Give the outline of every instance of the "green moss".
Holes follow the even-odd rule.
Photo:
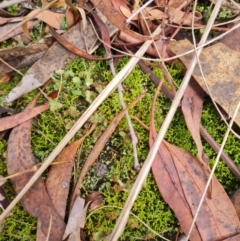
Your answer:
[[[75,122],[84,112],[91,102],[111,80],[112,76],[110,72],[107,61],[91,62],[77,58],[74,62],[69,62],[65,70],[59,70],[52,74],[52,81],[45,91],[48,94],[57,90],[59,96],[52,103],[54,111],[48,110],[33,120],[32,143],[33,152],[37,162],[42,162],[52,151]],[[138,173],[133,167],[133,159],[131,143],[129,132],[125,118],[123,118],[108,142],[97,161],[88,173],[81,188],[83,197],[94,190],[99,190],[103,197],[103,208],[90,213],[86,223],[85,234],[92,240],[103,240],[111,231],[121,210],[112,207],[123,207]],[[132,211],[136,216],[157,232],[173,241],[179,227],[178,223],[168,205],[164,202],[159,193],[151,173],[150,173],[143,188],[134,205]],[[156,87],[140,69],[136,66],[123,83],[125,103],[129,103],[144,91],[147,95],[129,111],[131,117],[135,115],[148,125],[150,121],[150,111],[153,97]],[[98,138],[106,127],[121,109],[118,98],[118,94],[116,90],[98,109],[91,118],[77,134],[74,139],[81,137],[89,127],[93,121],[99,121],[98,125],[92,136],[86,139],[78,155],[77,170],[75,174],[79,174],[82,166]],[[5,222],[4,233],[2,240],[35,240],[36,220],[28,216],[18,205]],[[196,155],[196,147],[187,129],[183,117],[177,112],[165,137],[167,141],[191,152]],[[213,106],[206,100],[202,118],[202,123],[220,144],[226,128],[214,111]],[[120,240],[133,240],[138,239],[161,240],[132,215]],[[240,184],[224,164],[220,163],[215,174],[230,195]],[[137,148],[141,166],[149,152],[148,139],[148,132],[141,126],[133,120],[133,125],[139,140]],[[155,121],[157,129],[160,127],[171,105],[170,101],[160,92],[157,101],[155,115]],[[226,151],[239,167],[240,145],[235,137],[231,135],[226,146]],[[6,141],[0,141],[0,151],[3,157],[3,161],[0,167],[2,175],[6,175]],[[169,66],[169,71],[173,75],[176,86],[180,84],[182,75],[180,66]],[[17,108],[21,111],[37,92],[32,92],[22,97]],[[12,80],[9,84],[0,84],[0,90],[5,96],[16,82]],[[204,142],[204,149],[210,158],[211,165],[216,155],[208,145]],[[11,200],[15,195],[10,184],[7,184],[6,188]],[[128,59],[124,58],[118,63],[117,72],[125,65]],[[108,172],[98,175],[99,165],[103,165]],[[161,78],[162,74],[158,68],[154,68],[154,72]],[[39,104],[47,101],[42,96],[39,100]],[[99,50],[97,55],[103,55],[103,51]],[[11,234],[14,227],[16,231]],[[16,107],[16,102],[11,105]]]
[[[21,8],[21,4],[14,4],[8,7],[7,8],[7,12],[8,12],[12,15],[17,15],[19,12]]]

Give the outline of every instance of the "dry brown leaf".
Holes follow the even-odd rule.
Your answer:
[[[187,152],[164,141],[160,148],[152,166],[152,170],[161,195],[173,210],[177,218],[184,233],[187,234],[189,230],[190,226],[205,187],[209,175],[209,171],[206,165]],[[224,240],[239,240],[240,235],[237,235],[239,231],[240,225],[236,212],[229,198],[221,185],[214,176],[212,182],[213,189],[211,199],[207,195],[196,221],[196,225],[189,239],[195,241],[199,240],[210,241],[225,238]],[[234,238],[226,238],[236,235]]]
[[[168,204],[174,212],[184,233],[188,234],[192,221],[205,188],[210,173],[210,169],[207,164],[197,159],[185,150],[172,145],[165,141],[164,140],[160,146],[152,165],[152,171],[159,190],[163,198]],[[235,210],[230,200],[222,186],[215,177],[213,177],[211,195],[208,193],[198,214],[195,225],[190,236],[190,240],[197,241],[207,241],[220,240],[237,241],[240,237],[239,233],[240,223]],[[155,95],[151,115],[149,142],[151,148],[156,138],[157,134],[154,123],[154,112],[157,93]]]
[[[233,116],[232,115],[235,109],[239,100],[240,94],[239,72],[240,56],[238,52],[234,51],[221,43],[218,43],[214,45],[206,48],[204,48],[200,56],[200,62],[208,85],[214,100],[220,105],[229,116]],[[193,49],[193,45],[187,40],[183,40],[176,42],[172,42],[168,45],[172,52],[176,55],[187,52],[189,50]],[[206,87],[198,66],[196,66],[193,72],[193,76],[204,90],[208,94]],[[189,65],[194,53],[183,56],[179,58],[184,64],[187,69]],[[240,127],[240,114],[238,114],[235,121]]]
[[[127,17],[127,18],[130,17],[131,13],[131,11],[127,5],[125,0],[111,0],[111,2],[114,8],[118,10],[121,14],[122,12],[122,16]]]
[[[182,100],[182,110],[188,129],[190,132],[196,144],[198,152],[198,158],[202,160],[203,156],[203,149],[200,134],[200,126],[202,113],[203,103],[204,92],[197,82],[192,78],[188,86],[187,87]]]
[[[54,241],[62,239],[65,227],[65,223],[61,217],[57,212],[53,206],[51,201],[48,196],[42,178],[39,178],[24,196],[21,200],[21,204],[29,214],[41,220],[41,228],[46,240],[47,235],[49,228],[51,218],[52,218],[51,233],[48,241]],[[14,128],[11,133],[8,141],[7,156],[7,167],[8,175],[12,175],[16,173],[23,172],[27,169],[31,169],[35,164],[33,155],[31,149],[31,132],[32,120],[29,120]],[[14,189],[18,194],[26,184],[29,181],[33,174],[29,172],[11,179]],[[35,106],[36,101],[36,97],[26,108],[26,110]]]
[[[129,18],[132,14],[132,13],[128,7],[126,6],[120,6],[119,9],[123,15],[124,17]],[[137,20],[137,16],[136,16],[131,20]]]
[[[89,203],[90,201],[90,209],[92,210],[96,209],[100,207],[103,201],[103,197],[101,195],[99,191],[93,191],[93,192],[86,196],[85,201],[85,203]]]
[[[240,189],[239,189],[232,195],[231,200],[236,211],[239,218],[240,220]]]
[[[72,174],[72,169],[74,162],[76,153],[79,146],[84,140],[95,128],[96,124],[93,124],[89,131],[80,139],[71,144],[62,150],[62,151],[54,161],[56,165],[52,166],[47,178],[45,185],[50,199],[56,210],[63,220],[65,217],[66,208],[69,191],[70,186],[70,182]],[[37,241],[45,241],[46,238],[42,231],[41,227],[42,223],[41,219],[38,219],[37,228]]]
[[[53,11],[45,10],[39,13],[39,9],[33,9],[28,15],[24,17],[24,19],[27,18],[34,17],[40,20],[57,29],[60,29],[61,27],[61,19],[65,17],[65,14],[57,13],[51,12]],[[28,22],[22,24],[22,29],[24,34],[29,38],[31,38],[28,29]]]
[[[38,20],[40,20],[57,29],[61,29],[61,19],[65,17],[65,14],[59,13],[55,13],[51,11],[47,10],[45,10],[35,16]],[[34,16],[37,12],[38,14],[39,9],[37,9],[32,11],[31,12],[31,16]],[[25,16],[28,17],[28,16],[29,15]]]
[[[13,128],[14,127],[31,119],[49,108],[50,107],[46,104],[37,107],[26,110],[22,112],[8,117],[2,118],[0,120],[0,131],[2,131]]]
[[[72,169],[74,162],[76,153],[79,146],[82,142],[83,140],[81,139],[77,141],[76,141],[68,146],[62,150],[58,157],[57,157],[54,162],[58,163],[54,165],[51,168],[48,174],[45,184],[48,194],[56,210],[64,220],[66,208],[68,195],[70,186],[70,182],[72,174]]]
[[[71,28],[75,23],[75,19],[74,14],[75,14],[71,8],[68,8],[65,14],[66,20],[68,27],[69,28]]]

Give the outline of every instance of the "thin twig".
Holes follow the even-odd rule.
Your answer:
[[[173,101],[170,109],[165,120],[164,121],[154,143],[149,153],[133,186],[131,190],[127,200],[114,228],[114,229],[110,236],[108,240],[113,241],[118,240],[122,233],[127,222],[129,215],[131,209],[144,183],[152,165],[154,159],[161,143],[165,135],[175,113],[181,100],[186,88],[187,87],[194,69],[197,62],[196,56],[194,56],[187,71],[185,76],[179,89]],[[203,47],[202,47],[206,40],[210,31],[217,14],[220,8],[222,0],[218,0],[215,6],[206,28],[203,34],[199,45],[200,49],[198,50],[197,55],[199,56]]]
[[[133,150],[134,162],[134,168],[135,170],[139,170],[140,167],[139,162],[137,151],[137,146],[138,140],[135,133],[128,111],[127,111],[125,115],[127,122],[131,137],[132,141]],[[122,109],[126,109],[126,105],[124,101],[123,94],[123,87],[121,83],[118,87],[118,90],[119,100],[122,107]],[[116,76],[116,72],[114,66],[112,58],[109,62],[111,71],[113,76],[115,77]]]
[[[11,203],[3,212],[0,216],[0,224],[4,220],[14,207],[42,174],[48,167],[67,144],[77,132],[102,103],[117,87],[130,73],[137,63],[142,55],[143,55],[152,43],[152,40],[147,40],[138,51],[123,68],[113,79],[107,86],[98,96],[93,102],[90,106],[80,118],[69,131],[66,135],[62,140],[52,152],[35,174],[33,175],[29,181],[19,193]],[[154,32],[153,35],[160,34],[161,30],[159,26]]]

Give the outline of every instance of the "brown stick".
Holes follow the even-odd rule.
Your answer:
[[[227,154],[224,152],[222,152],[221,157],[221,158],[229,168],[236,177],[240,180],[240,170]],[[201,135],[213,149],[217,154],[220,148],[219,146],[212,137],[202,125],[200,127],[200,133]],[[160,81],[159,79],[144,62],[145,61],[140,60],[138,63],[138,64],[142,70],[144,72],[149,75],[149,76],[154,83],[158,86]],[[174,94],[164,85],[163,84],[161,88],[163,92],[170,100],[172,100],[174,99]]]

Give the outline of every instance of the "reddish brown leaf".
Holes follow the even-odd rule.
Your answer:
[[[179,220],[181,228],[185,234],[189,231],[189,225],[195,213],[208,179],[210,171],[207,165],[197,159],[189,153],[181,149],[166,142],[161,146],[158,155],[154,161],[152,168],[158,187],[165,201],[170,205]],[[206,196],[197,218],[195,233],[192,233],[190,240],[201,240],[212,241],[237,235],[234,237],[223,240],[239,240],[240,238],[239,231],[240,225],[238,217],[234,208],[224,189],[215,177],[212,178],[212,190],[211,197]],[[180,205],[179,199],[174,199],[173,196],[169,197],[169,185],[174,186],[175,192],[182,188],[185,205],[181,206]],[[170,179],[170,183],[165,182],[161,175],[159,167],[159,162],[162,162],[162,167],[164,171],[168,173]],[[186,217],[186,213],[190,214],[192,217]],[[176,183],[173,178],[178,178]],[[174,170],[176,174],[172,174]],[[165,186],[162,185],[163,181]]]
[[[163,198],[169,205],[174,212],[179,222],[183,232],[187,234],[190,228],[194,216],[207,182],[210,171],[207,164],[197,159],[186,151],[163,141],[157,153],[152,166],[152,171],[159,190]],[[199,241],[210,241],[222,239],[230,241],[239,240],[240,236],[239,234],[240,224],[236,212],[229,198],[221,185],[214,176],[212,182],[212,187],[211,198],[207,195],[198,215],[194,228],[190,236],[190,240]],[[153,116],[156,97],[155,94],[151,115],[151,119],[149,141],[151,147],[155,140],[157,134],[155,128]]]
[[[14,127],[31,119],[49,108],[50,107],[46,104],[33,108],[29,109],[17,114],[7,117],[0,119],[0,131],[3,131]]]
[[[47,97],[51,97],[49,98],[53,99],[57,98],[59,91],[57,90],[53,91],[47,95],[49,96]]]
[[[96,8],[98,8],[109,21],[112,24],[116,27],[121,31],[131,36],[132,37],[141,41],[144,41],[152,39],[150,36],[144,36],[137,33],[129,29],[126,24],[126,20],[122,15],[121,13],[117,11],[111,3],[109,3],[109,0],[100,0],[102,1],[96,0],[91,0],[91,1]],[[155,36],[154,39],[158,39],[159,38]]]
[[[55,208],[62,218],[64,219],[65,215],[67,201],[69,190],[73,164],[74,164],[74,160],[78,147],[82,141],[81,139],[71,144],[62,150],[62,151],[53,163],[54,164],[51,168],[50,173],[49,171],[48,176],[45,184],[49,196]],[[55,162],[57,163],[55,165],[54,162]]]
[[[110,57],[111,57],[111,43],[110,36],[108,30],[106,26],[99,16],[95,13],[92,11],[91,13],[93,17],[95,22],[99,28],[101,35],[101,36],[106,53],[107,56]],[[90,7],[89,10],[91,10]]]
[[[127,17],[127,18],[131,16],[132,12],[131,11],[127,5],[125,0],[111,0],[112,4],[113,4],[114,8],[118,9],[119,12],[122,13],[123,16]],[[137,20],[136,18],[135,20]]]
[[[92,193],[87,196],[86,195],[85,202],[85,203],[89,203],[90,201],[90,209],[92,209],[92,210],[97,208],[100,207],[101,203],[102,205],[103,199],[100,193],[101,192],[95,191],[93,191]]]
[[[150,46],[146,52],[151,55],[155,57],[159,58],[159,53],[162,53],[162,51],[166,43],[161,37],[159,40],[156,40],[154,46]],[[134,38],[123,32],[120,32],[119,37],[119,38],[125,42],[133,44],[141,44],[141,40],[140,42],[139,40]],[[165,54],[165,57],[171,57],[171,55],[169,55],[169,51],[167,49],[167,54]],[[155,47],[155,45],[157,47],[157,51]]]
[[[50,235],[49,240],[54,241],[58,240],[62,240],[63,234],[65,227],[65,223],[61,217],[54,208],[51,201],[48,196],[42,178],[39,178],[35,183],[24,196],[21,201],[22,205],[29,214],[41,220],[41,228],[46,240],[46,237],[49,230],[50,222],[51,217],[52,219],[51,231]],[[34,159],[31,148],[31,134],[32,120],[29,120],[24,123],[14,128],[11,133],[8,141],[7,156],[7,167],[8,175],[12,175],[16,173],[23,172],[27,169],[31,169],[35,164]],[[25,174],[12,178],[12,183],[16,193],[19,193],[33,175],[32,173],[25,173]],[[36,98],[27,106],[26,110],[33,108],[36,102]]]
[[[240,220],[240,189],[238,189],[233,195],[231,198],[231,200],[233,204],[239,218]]]
[[[174,212],[180,224],[181,228],[184,233],[187,233],[190,227],[192,219],[192,214],[189,206],[185,198],[184,194],[178,174],[173,162],[171,160],[171,154],[168,152],[164,143],[162,143],[152,165],[152,171],[157,185],[162,197]],[[198,231],[196,227],[192,231],[191,237],[190,235],[190,240],[198,241],[202,240]],[[155,138],[152,138],[152,145],[153,143]]]
[[[198,152],[198,156],[202,161],[203,155],[203,149],[200,134],[200,127],[203,104],[203,102],[204,92],[197,82],[192,78],[183,96],[182,103],[182,110],[188,129],[190,132],[196,144]]]

